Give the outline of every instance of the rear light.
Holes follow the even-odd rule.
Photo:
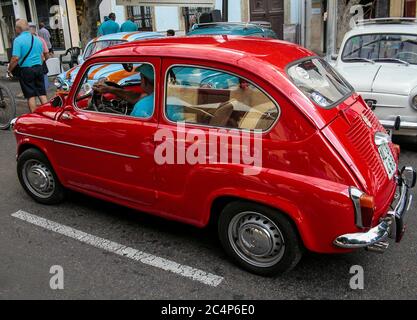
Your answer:
[[[351,198],[354,206],[355,220],[355,225],[360,228],[369,227],[371,226],[372,220],[374,214],[375,208],[375,201],[373,196],[368,195],[360,190],[354,187],[350,187],[349,192]]]

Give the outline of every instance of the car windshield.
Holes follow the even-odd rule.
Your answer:
[[[313,58],[299,62],[298,62],[290,66],[287,71],[289,76],[297,87],[311,100],[316,104],[324,108],[330,108],[337,105],[339,103],[352,93],[353,89],[327,62],[319,58]]]
[[[108,47],[112,46],[126,42],[126,40],[103,40],[99,41],[93,42],[86,48],[84,55],[84,59],[86,59],[93,54],[99,51]]]
[[[342,58],[343,62],[350,62],[373,61],[391,63],[398,63],[417,64],[417,36],[404,34],[370,34],[366,35],[360,35],[352,37],[347,41],[343,51]]]

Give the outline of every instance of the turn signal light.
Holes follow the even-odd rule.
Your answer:
[[[364,193],[364,194],[361,195],[359,201],[361,208],[364,208],[374,210],[375,208],[375,204],[374,197],[372,196],[370,196]]]

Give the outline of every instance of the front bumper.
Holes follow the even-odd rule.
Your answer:
[[[400,116],[399,116],[394,120],[380,120],[380,122],[385,128],[397,130],[410,130],[417,131],[417,123],[408,121],[402,121]]]
[[[409,166],[402,169],[397,182],[400,192],[398,201],[394,209],[388,212],[378,225],[366,232],[352,233],[342,235],[337,237],[334,241],[334,245],[339,247],[348,249],[367,248],[373,249],[377,247],[388,247],[383,242],[389,238],[394,239],[398,242],[401,240],[405,229],[403,219],[411,204],[412,200],[412,196],[409,191],[410,189],[414,187],[416,178],[415,170]],[[412,176],[407,183],[405,180],[404,173],[413,175]]]

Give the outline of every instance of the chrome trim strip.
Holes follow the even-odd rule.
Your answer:
[[[115,155],[121,156],[129,158],[138,159],[140,158],[140,156],[125,154],[107,150],[103,149],[86,146],[68,142],[58,140],[54,140],[54,142],[62,144],[86,149],[96,151],[110,154]]]
[[[55,141],[51,138],[41,136],[35,135],[30,134],[21,132],[19,131],[15,131],[15,133],[21,135],[30,137],[35,138],[36,138],[48,141]]]
[[[141,157],[140,156],[125,154],[107,150],[91,147],[73,143],[57,140],[55,140],[51,138],[34,135],[20,132],[16,130],[16,134],[18,134],[34,138],[36,138],[44,140],[62,144],[86,149],[101,152],[119,156],[127,157],[128,158],[138,159]]]
[[[363,228],[362,214],[360,204],[360,198],[364,193],[358,189],[354,187],[350,187],[349,190],[349,194],[354,206],[355,220],[355,225],[359,228]]]

